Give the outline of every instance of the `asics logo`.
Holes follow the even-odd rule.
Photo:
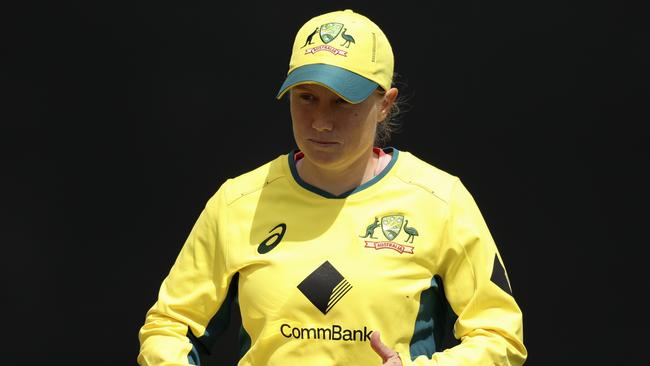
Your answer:
[[[259,254],[265,254],[274,249],[281,241],[286,231],[286,223],[280,223],[268,232],[270,233],[279,228],[280,228],[280,232],[275,232],[264,240],[263,242],[259,244],[257,250]]]

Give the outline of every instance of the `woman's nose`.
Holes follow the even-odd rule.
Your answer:
[[[333,115],[332,111],[327,108],[321,107],[316,110],[316,111],[313,117],[312,124],[312,128],[320,132],[329,131],[333,130]]]

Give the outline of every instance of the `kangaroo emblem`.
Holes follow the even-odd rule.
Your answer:
[[[376,230],[379,226],[379,221],[376,216],[372,224],[371,224],[367,226],[365,235],[363,236],[358,236],[364,238],[365,238],[369,237],[373,239],[378,239],[372,235],[374,235],[375,228]]]
[[[305,44],[300,48],[303,48],[309,44],[313,44],[312,39],[314,35],[318,33],[319,27],[317,27],[307,38]]]

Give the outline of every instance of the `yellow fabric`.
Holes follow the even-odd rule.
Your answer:
[[[158,300],[148,313],[140,333],[141,349],[138,361],[141,365],[187,365],[191,346],[186,337],[188,327],[197,336],[203,335],[207,324],[222,305],[231,280],[239,272],[238,294],[243,326],[251,340],[251,345],[238,365],[380,365],[380,358],[371,349],[368,338],[372,330],[381,330],[383,342],[399,353],[405,365],[522,365],[527,355],[523,342],[522,314],[513,297],[490,280],[495,256],[502,262],[495,244],[473,198],[458,179],[418,159],[408,152],[399,152],[396,162],[384,176],[345,198],[326,198],[309,189],[292,175],[288,155],[282,156],[251,172],[225,182],[209,201],[196,223],[169,274],[162,284]],[[453,348],[415,358],[410,349],[423,292],[428,290],[435,275],[442,278],[447,299],[457,317],[453,334],[463,342]]]
[[[390,89],[392,81],[394,62],[392,49],[388,40],[383,32],[376,24],[366,17],[351,10],[344,10],[327,13],[313,18],[306,22],[299,30],[294,40],[288,73],[301,66],[320,63],[342,67],[377,83],[385,90]],[[348,41],[349,37],[353,39],[353,43]],[[307,44],[309,38],[313,43]]]

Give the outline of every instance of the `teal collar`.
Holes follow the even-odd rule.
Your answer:
[[[392,152],[392,158],[388,165],[383,169],[381,173],[361,185],[339,195],[335,195],[323,190],[308,183],[301,179],[297,171],[295,158],[295,154],[299,152],[298,148],[293,150],[288,154],[288,161],[291,173],[295,181],[302,187],[325,198],[337,199],[346,198],[352,194],[359,192],[373,185],[381,180],[392,168],[398,159],[399,152],[400,151],[393,147],[386,147],[381,150],[387,153]]]

